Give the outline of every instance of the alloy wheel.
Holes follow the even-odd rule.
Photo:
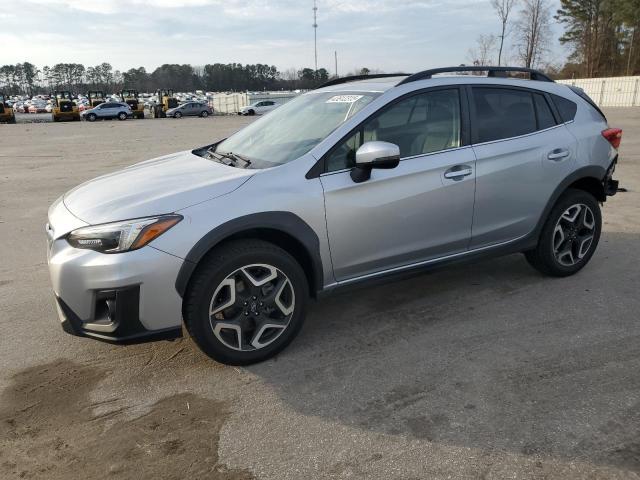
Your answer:
[[[574,204],[565,210],[557,222],[553,232],[553,239],[552,243],[554,255],[558,263],[564,266],[570,267],[580,262],[589,251],[594,239],[596,222],[595,217],[592,211],[587,205],[581,204]]]
[[[217,339],[230,349],[241,351],[249,351],[261,349],[271,344],[282,335],[288,326],[295,308],[295,296],[293,286],[287,275],[272,265],[264,264],[251,264],[239,268],[226,277],[216,288],[210,302],[209,311],[210,326]]]

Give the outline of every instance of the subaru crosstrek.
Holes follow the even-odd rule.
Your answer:
[[[445,75],[461,68],[436,69],[409,75],[338,79],[294,99],[226,139],[207,146],[146,161],[85,183],[63,195],[50,208],[48,216],[48,262],[62,328],[69,333],[115,342],[181,336],[182,324],[206,355],[226,364],[246,364],[266,359],[283,349],[301,329],[308,300],[345,286],[460,260],[522,252],[533,267],[547,275],[568,277],[584,267],[594,253],[601,234],[601,203],[618,190],[613,176],[622,130],[609,127],[602,112],[581,90],[555,83],[540,72],[510,67],[476,67],[488,75]]]

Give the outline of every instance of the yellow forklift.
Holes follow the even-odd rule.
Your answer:
[[[90,91],[88,92],[89,104],[90,108],[93,108],[105,102],[105,95],[103,91]]]
[[[8,103],[8,97],[4,93],[0,91],[0,122],[4,122],[12,124],[15,124],[16,122],[14,110]]]
[[[139,119],[144,119],[144,103],[139,101],[139,93],[137,90],[129,89],[123,89],[120,93],[121,100],[126,103],[130,106],[133,113],[133,117]]]
[[[178,100],[174,96],[174,91],[170,89],[166,90],[162,89],[156,91],[156,95],[158,100],[153,109],[153,118],[166,118],[166,111],[170,109],[178,106]]]
[[[52,118],[54,122],[57,122],[64,119],[75,121],[80,121],[80,117],[79,108],[73,100],[71,92],[67,91],[55,91],[51,96],[53,104],[52,107]]]

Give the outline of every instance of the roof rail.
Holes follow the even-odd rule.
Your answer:
[[[408,76],[411,74],[401,73],[394,73],[390,74],[378,74],[356,75],[336,78],[328,81],[315,88],[317,89],[349,82],[353,81],[370,79],[391,77],[402,76]]]
[[[553,82],[552,78],[537,70],[523,67],[489,66],[460,66],[456,67],[450,67],[430,69],[413,74],[399,82],[397,86],[416,81],[426,79],[430,79],[434,74],[457,72],[477,72],[488,71],[488,77],[506,77],[506,72],[514,72],[529,73],[531,80],[543,81],[548,82]]]

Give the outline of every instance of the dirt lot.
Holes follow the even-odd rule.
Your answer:
[[[548,279],[529,268],[521,255],[450,268],[408,280],[335,296],[313,306],[299,338],[276,359],[247,368],[224,367],[205,358],[188,339],[131,346],[115,346],[65,335],[58,325],[46,267],[44,226],[48,205],[61,193],[83,181],[137,161],[202,144],[225,135],[251,120],[237,117],[86,123],[0,125],[0,402],[0,478],[55,479],[119,478],[144,479],[286,479],[347,478],[412,479],[439,478],[640,478],[640,109],[608,110],[611,124],[625,128],[618,177],[629,191],[609,200],[604,209],[605,226],[600,246],[589,266],[571,279]]]

